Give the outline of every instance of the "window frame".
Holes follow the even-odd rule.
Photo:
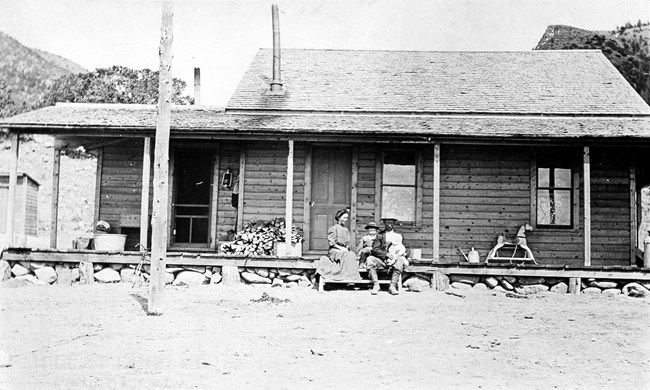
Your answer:
[[[559,154],[544,154],[540,156],[533,155],[531,159],[531,192],[530,197],[531,201],[530,216],[532,226],[547,231],[559,230],[557,231],[572,231],[574,232],[579,230],[579,208],[580,194],[579,190],[580,174],[577,164],[574,159],[558,158],[558,160],[550,163],[551,158],[559,156]],[[570,221],[570,225],[560,225],[538,224],[538,193],[540,189],[539,182],[538,171],[541,168],[548,168],[552,171],[554,169],[569,169],[571,173],[571,183],[570,187],[557,188],[560,190],[569,190],[571,200]],[[541,189],[551,189],[555,187],[541,187]]]
[[[423,222],[422,212],[423,194],[423,182],[424,160],[422,151],[418,148],[398,147],[380,147],[378,151],[377,166],[377,174],[376,193],[379,200],[376,206],[376,214],[379,218],[377,219],[387,218],[382,214],[383,210],[384,198],[383,200],[384,188],[387,186],[409,188],[415,188],[415,195],[413,200],[414,212],[413,221],[408,221],[398,220],[398,225],[409,226],[421,226]],[[386,152],[402,152],[414,154],[415,172],[415,181],[414,185],[384,184],[384,158]]]

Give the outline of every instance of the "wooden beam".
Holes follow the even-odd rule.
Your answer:
[[[376,153],[375,178],[375,215],[374,220],[378,222],[382,216],[381,215],[382,193],[383,167],[383,149],[381,146],[377,146]]]
[[[11,154],[9,178],[9,191],[8,196],[6,230],[8,239],[10,243],[14,243],[15,239],[14,235],[15,231],[15,216],[14,214],[16,198],[18,168],[19,152],[19,133],[10,133],[12,154]]]
[[[537,227],[537,184],[538,180],[537,173],[537,161],[534,153],[531,153],[531,157],[530,164],[531,168],[530,181],[530,225],[535,228]]]
[[[218,205],[220,184],[220,164],[221,150],[219,144],[215,149],[215,154],[213,164],[212,191],[211,196],[210,219],[210,248],[216,249],[217,247],[218,234],[217,229]]]
[[[636,265],[636,256],[638,233],[637,211],[636,209],[637,205],[636,174],[636,165],[634,161],[631,161],[630,166],[630,171],[629,175],[630,181],[629,185],[630,213],[630,265]]]
[[[288,144],[287,168],[285,207],[285,242],[286,256],[290,256],[291,250],[291,241],[293,222],[293,187],[294,165],[294,141],[289,139]]]
[[[99,149],[97,160],[96,175],[95,191],[94,220],[94,225],[100,220],[101,192],[102,173],[103,163],[104,148],[103,147]]]
[[[433,181],[434,179],[433,188],[433,261],[437,263],[440,259],[440,168],[441,162],[440,151],[441,143],[435,143],[434,146],[433,173]]]
[[[424,172],[424,157],[422,151],[418,149],[417,154],[416,169],[416,199],[415,222],[416,226],[421,226],[423,223],[423,194]]]
[[[311,184],[312,176],[312,154],[313,148],[312,144],[308,144],[306,148],[305,163],[304,189],[303,220],[303,232],[304,244],[306,245],[305,249],[309,251],[311,216],[311,194],[312,182]]]
[[[54,148],[53,151],[52,185],[51,208],[50,238],[50,248],[57,248],[58,226],[59,191],[60,173],[60,162],[61,150]]]
[[[358,194],[358,183],[359,161],[359,153],[358,144],[353,145],[352,154],[351,177],[351,183],[350,220],[351,246],[353,249],[356,245],[357,227],[357,216],[358,212],[357,208]]]
[[[159,55],[160,59],[159,76],[159,88],[158,111],[155,143],[154,186],[152,221],[152,243],[149,288],[148,314],[162,314],[164,299],[165,273],[168,229],[168,216],[167,212],[169,201],[168,193],[169,187],[169,149],[172,83],[172,67],[173,17],[173,3],[165,0],[162,4],[162,16]]]
[[[245,183],[246,152],[246,144],[242,143],[240,151],[239,169],[238,182],[238,203],[236,225],[236,230],[237,232],[241,231],[243,227],[244,207]]]
[[[583,164],[584,204],[584,265],[587,266],[591,265],[591,198],[590,177],[591,179],[590,170],[590,146],[584,146],[583,151]]]
[[[142,177],[140,221],[140,251],[145,252],[149,249],[148,246],[149,212],[149,207],[151,164],[151,137],[144,137],[143,154]]]

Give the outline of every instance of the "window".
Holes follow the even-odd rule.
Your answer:
[[[410,151],[384,151],[383,160],[383,175],[381,197],[381,218],[394,218],[402,222],[416,222],[416,202],[417,190],[416,161],[417,153]]]
[[[573,223],[573,195],[574,191],[573,187],[572,170],[569,166],[555,166],[548,164],[542,163],[537,168],[536,222],[538,226],[555,227],[572,227]]]

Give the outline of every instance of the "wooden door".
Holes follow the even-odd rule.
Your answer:
[[[312,154],[312,160],[311,197],[309,250],[328,250],[327,235],[327,229],[335,223],[334,215],[337,211],[350,205],[351,193],[351,149],[336,147],[314,147]]]
[[[209,243],[210,211],[211,206],[213,167],[214,152],[208,149],[177,149],[174,156],[174,189],[172,209],[172,246],[181,247],[208,247]]]

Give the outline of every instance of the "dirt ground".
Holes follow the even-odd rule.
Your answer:
[[[374,297],[366,291],[342,290],[319,292],[308,288],[280,289],[267,287],[210,285],[195,287],[167,287],[165,311],[162,316],[147,316],[142,305],[146,305],[147,287],[132,289],[128,284],[100,285],[86,286],[34,286],[0,289],[0,349],[11,355],[12,367],[0,368],[0,389],[69,389],[84,388],[121,389],[263,388],[274,389],[310,388],[319,389],[500,389],[513,388],[541,389],[650,388],[650,299],[599,296],[546,294],[523,299],[490,292],[457,291],[462,297],[434,291],[390,296],[386,292]],[[272,299],[262,299],[265,292]]]

